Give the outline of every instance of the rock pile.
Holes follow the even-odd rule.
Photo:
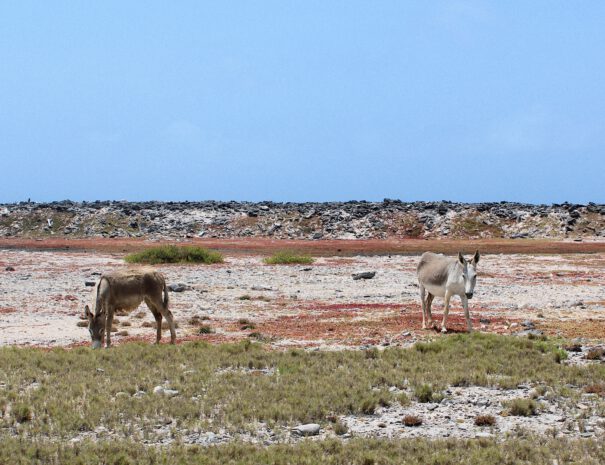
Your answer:
[[[446,202],[408,202],[386,199],[381,202],[354,201],[317,203],[231,202],[208,201],[198,202],[137,202],[115,201],[78,202],[66,201],[43,203],[24,202],[0,205],[0,237],[43,237],[51,235],[73,237],[145,237],[168,238],[199,237],[272,237],[282,239],[340,239],[429,238],[440,237],[463,238],[592,238],[605,237],[605,205],[590,203],[586,205],[572,204],[535,205],[505,202],[469,204]]]

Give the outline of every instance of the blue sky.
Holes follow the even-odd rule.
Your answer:
[[[527,1],[235,1],[118,2],[100,1],[0,2],[0,201],[125,199],[132,200],[251,200],[306,201],[399,198],[403,200],[518,201],[539,203],[605,201],[605,2]]]

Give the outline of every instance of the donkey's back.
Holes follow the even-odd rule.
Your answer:
[[[422,255],[417,268],[417,276],[420,285],[429,290],[431,294],[442,297],[445,295],[447,283],[450,276],[452,267],[456,265],[456,259],[439,254],[430,252],[426,252]]]

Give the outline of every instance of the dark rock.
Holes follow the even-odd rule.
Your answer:
[[[375,277],[376,273],[375,271],[370,271],[372,272],[366,272],[356,273],[352,275],[352,276],[354,280],[367,279],[371,279]]]
[[[168,290],[172,292],[183,292],[192,288],[189,288],[191,287],[181,283],[177,283],[179,284],[171,284],[167,286]]]
[[[5,271],[10,271],[8,272],[15,271],[15,268],[11,266],[7,266],[5,269]]]
[[[85,286],[88,287],[94,287],[96,283],[94,282],[96,281],[85,281]]]

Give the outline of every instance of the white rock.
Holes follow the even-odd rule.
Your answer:
[[[153,392],[154,394],[158,394],[159,395],[164,393],[164,388],[165,387],[157,385],[159,386],[154,387]]]
[[[304,436],[311,436],[318,435],[320,431],[320,425],[312,423],[311,424],[299,425],[292,429],[292,433],[297,435]]]

